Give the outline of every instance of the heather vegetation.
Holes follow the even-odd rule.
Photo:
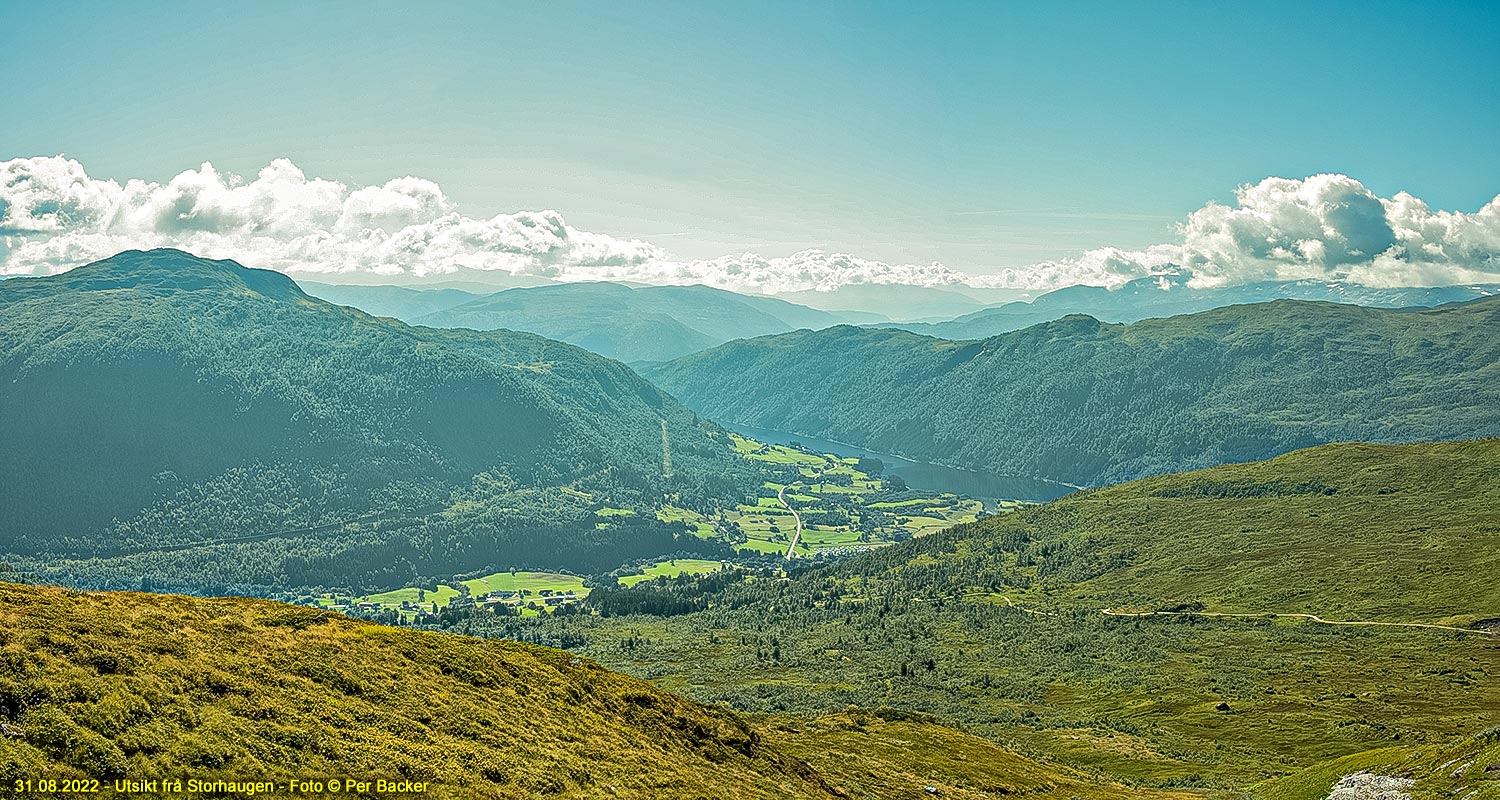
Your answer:
[[[468,619],[460,630],[566,646],[688,696],[768,713],[823,714],[852,706],[929,712],[1015,749],[1141,786],[1231,790],[1387,745],[1436,745],[1486,729],[1500,705],[1500,637],[1483,631],[1500,609],[1494,581],[1500,520],[1499,441],[1408,446],[1330,445],[1263,462],[1140,481],[994,517],[778,580],[759,576],[720,584],[707,578],[674,581],[661,591],[690,602],[627,615]],[[1310,613],[1330,621],[1434,624],[1441,628],[1329,625],[1278,613]]]
[[[370,781],[368,789],[339,792],[352,797],[417,796],[410,792],[376,791],[373,781],[425,783],[420,796],[522,798],[803,798],[898,797],[930,785],[955,798],[978,798],[1011,791],[1053,800],[1119,797],[1124,788],[1073,770],[1029,760],[977,737],[907,715],[858,713],[821,720],[758,718],[702,705],[558,650],[411,630],[351,620],[330,612],[263,601],[114,593],[80,593],[0,582],[0,792],[11,794],[17,781],[128,780],[271,781],[282,787],[268,796],[286,796],[286,781],[309,778]],[[828,756],[838,739],[862,747],[858,764]]]

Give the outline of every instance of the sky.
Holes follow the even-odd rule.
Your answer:
[[[7,76],[0,130],[0,272],[51,272],[120,244],[182,244],[279,268],[412,274],[463,266],[581,278],[701,281],[756,291],[826,287],[844,282],[970,283],[1046,288],[1084,281],[1107,285],[1187,263],[1209,282],[1337,275],[1393,284],[1500,278],[1500,3],[817,3],[450,3],[46,4],[0,1],[0,70]],[[1371,201],[1381,206],[1385,230],[1361,228]],[[283,218],[280,227],[246,221],[256,213]]]

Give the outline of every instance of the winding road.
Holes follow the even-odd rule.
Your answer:
[[[1328,620],[1312,614],[1267,612],[1253,613],[1211,612],[1179,612],[1167,611],[1125,612],[1105,607],[1101,612],[1105,616],[1122,617],[1179,616],[1197,616],[1211,618],[1259,618],[1276,617],[1297,618],[1332,626],[1371,626],[1432,629],[1488,636],[1500,636],[1500,630],[1491,630],[1483,628],[1463,628],[1431,623],[1370,621],[1348,621]],[[1034,616],[1061,617],[1062,613],[1026,607],[1016,602],[1007,595],[999,594],[1009,608]],[[982,591],[964,594],[965,599],[986,596],[990,594]],[[936,598],[910,598],[915,602],[926,602]]]
[[[1327,620],[1315,615],[1306,613],[1272,613],[1190,612],[1158,611],[1140,612],[1122,612],[1106,607],[1100,611],[1106,616],[1125,617],[1169,616],[1195,616],[1213,618],[1259,618],[1272,617],[1299,618],[1322,624],[1336,626],[1373,626],[1435,629],[1475,634],[1498,635],[1494,632],[1476,628],[1462,628],[1430,623],[1370,621],[1347,621]]]
[[[797,510],[791,506],[785,498],[785,493],[788,488],[795,484],[789,484],[781,488],[778,492],[778,501],[791,512],[794,517],[796,525],[796,529],[786,553],[785,559],[789,561],[794,557],[794,551],[800,540],[800,537],[803,531],[803,522]]]

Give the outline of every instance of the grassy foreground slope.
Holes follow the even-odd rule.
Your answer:
[[[1324,800],[1341,779],[1351,775],[1374,775],[1397,779],[1405,783],[1410,796],[1422,800],[1436,800],[1440,798],[1461,798],[1465,800],[1495,800],[1500,797],[1500,726],[1455,741],[1415,747],[1405,746],[1386,747],[1337,759],[1285,778],[1268,781],[1254,788],[1254,796],[1277,800]]]
[[[18,778],[190,777],[244,781],[308,776],[414,779],[449,785],[457,796],[784,797],[810,798],[836,796],[809,767],[765,744],[749,726],[730,714],[705,708],[560,651],[359,623],[332,614],[267,602],[121,594],[78,594],[59,589],[0,584],[0,650],[6,667],[0,680],[0,717],[23,735],[0,737],[0,776],[8,787]]]
[[[1076,315],[983,340],[951,342],[894,330],[841,327],[734,342],[645,371],[648,377],[709,418],[851,443],[877,451],[963,467],[1092,485],[1268,457],[1328,441],[1425,441],[1500,434],[1500,314],[1500,297],[1426,310],[1402,311],[1293,300],[1232,307],[1120,326]]]
[[[1239,790],[1328,761],[1391,746],[1435,745],[1473,734],[1500,721],[1500,635],[1466,628],[1500,616],[1494,577],[1500,568],[1500,440],[1413,445],[1331,444],[1256,463],[1138,481],[963,525],[779,582],[755,581],[727,588],[703,611],[676,617],[558,618],[532,624],[495,620],[495,633],[546,638],[566,634],[594,658],[686,694],[768,712],[828,712],[852,705],[925,711],[961,723],[1009,747],[1142,786]],[[1265,612],[1312,613],[1331,620],[1436,623],[1459,629],[1327,625]],[[1244,612],[1250,617],[1105,616],[1104,608],[1144,612],[1166,609]]]
[[[0,582],[0,795],[22,780],[150,778],[280,782],[295,778],[427,781],[435,796],[515,798],[907,798],[935,785],[945,796],[969,800],[1018,794],[1055,800],[1142,797],[1169,800],[1197,795],[1138,792],[1070,770],[1026,759],[972,735],[914,718],[853,712],[816,720],[769,718],[754,725],[733,712],[699,705],[559,650],[363,623],[327,612],[265,601],[77,591]]]

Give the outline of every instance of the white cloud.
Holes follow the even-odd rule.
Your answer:
[[[1078,283],[1115,286],[1132,279],[1166,271],[1186,270],[1192,274],[1191,286],[1217,286],[1267,280],[1337,279],[1380,286],[1446,285],[1473,282],[1500,282],[1500,196],[1473,214],[1431,210],[1426,204],[1403,191],[1390,199],[1380,198],[1356,180],[1343,175],[1325,174],[1299,179],[1270,178],[1238,188],[1234,206],[1211,203],[1189,215],[1178,227],[1183,242],[1157,245],[1143,251],[1093,250],[1078,258],[1007,271],[984,279],[994,285],[1047,289]]]
[[[652,244],[575,230],[555,211],[525,212],[478,220],[459,214],[436,183],[412,177],[396,178],[382,185],[352,188],[336,181],[308,178],[288,159],[275,160],[250,181],[218,172],[210,163],[181,173],[165,184],[133,180],[124,184],[90,178],[79,163],[59,156],[0,161],[0,233],[6,248],[0,271],[11,273],[53,273],[130,248],[172,246],[210,257],[234,258],[246,264],[283,270],[328,273],[358,272],[423,275],[465,268],[554,275],[571,268],[621,267],[663,260],[666,254]]]
[[[1270,178],[1238,189],[1233,205],[1207,204],[1178,225],[1181,240],[1135,251],[1109,248],[982,276],[964,274],[939,264],[892,264],[814,249],[776,258],[751,253],[696,261],[675,260],[653,243],[578,230],[555,211],[519,212],[480,220],[460,214],[435,182],[404,176],[379,185],[357,187],[307,176],[289,160],[276,159],[248,181],[205,164],[162,184],[137,180],[119,182],[91,178],[79,162],[59,156],[0,161],[0,273],[54,273],[127,249],[166,246],[286,271],[420,276],[453,272],[461,268],[541,275],[561,280],[629,280],[653,283],[703,283],[742,291],[777,292],[870,283],[1014,288],[1041,291],[1077,284],[1116,286],[1138,277],[1187,270],[1194,285],[1207,286],[1276,279],[1340,279],[1381,286],[1500,282],[1500,196],[1473,214],[1434,210],[1408,193],[1382,199],[1347,175],[1318,175],[1303,179]]]

